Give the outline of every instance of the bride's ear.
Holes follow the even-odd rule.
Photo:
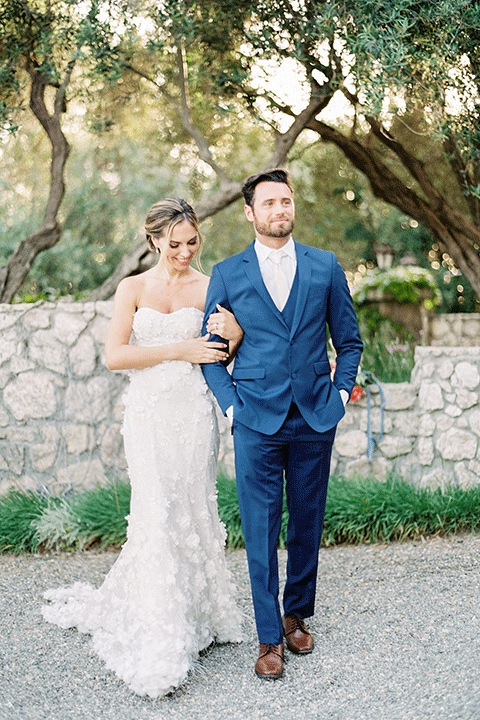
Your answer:
[[[151,251],[156,253],[160,253],[160,249],[153,241],[152,235],[146,234],[146,239],[148,246]]]

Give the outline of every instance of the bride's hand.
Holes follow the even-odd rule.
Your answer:
[[[243,331],[232,313],[218,304],[216,305],[218,312],[210,315],[207,322],[207,330],[211,333],[228,340],[238,342],[243,338]]]
[[[228,356],[225,343],[208,341],[209,335],[208,333],[202,337],[189,339],[178,343],[178,354],[177,359],[199,364],[212,363],[226,360]]]

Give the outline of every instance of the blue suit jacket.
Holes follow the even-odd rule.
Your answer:
[[[276,433],[286,418],[292,399],[309,425],[321,433],[337,424],[345,412],[339,390],[343,388],[350,394],[354,385],[363,346],[351,297],[345,276],[333,253],[295,243],[298,275],[298,295],[291,329],[275,305],[263,281],[253,243],[245,251],[214,266],[206,300],[204,330],[209,315],[216,311],[216,302],[233,312],[245,335],[236,355],[231,375],[223,363],[206,364],[202,366],[203,373],[223,412],[233,404],[235,421],[268,435]],[[327,324],[337,354],[335,375],[332,383],[327,352]]]

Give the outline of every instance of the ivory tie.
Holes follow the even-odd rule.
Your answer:
[[[280,249],[278,250],[272,250],[269,255],[269,259],[271,259],[273,263],[273,272],[276,292],[275,294],[274,301],[278,309],[282,311],[287,301],[291,289],[285,272],[282,266],[282,258],[287,255],[284,250]]]

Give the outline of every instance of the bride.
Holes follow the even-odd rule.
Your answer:
[[[79,581],[70,587],[46,591],[45,597],[52,602],[41,610],[45,619],[64,628],[77,627],[80,632],[91,633],[95,651],[138,695],[163,696],[185,680],[200,652],[213,642],[235,642],[241,639],[241,617],[234,601],[234,590],[224,556],[225,530],[218,516],[215,485],[218,432],[212,397],[204,381],[200,364],[227,360],[240,344],[243,334],[233,315],[220,307],[209,319],[208,328],[230,342],[208,342],[208,334],[200,338],[208,278],[190,266],[192,259],[200,254],[202,240],[194,210],[182,199],[168,199],[156,203],[150,210],[145,223],[148,245],[159,254],[159,262],[148,271],[122,280],[118,287],[104,349],[109,370],[131,369],[131,382],[125,395],[124,442],[131,487],[131,501],[126,543],[99,590]]]

